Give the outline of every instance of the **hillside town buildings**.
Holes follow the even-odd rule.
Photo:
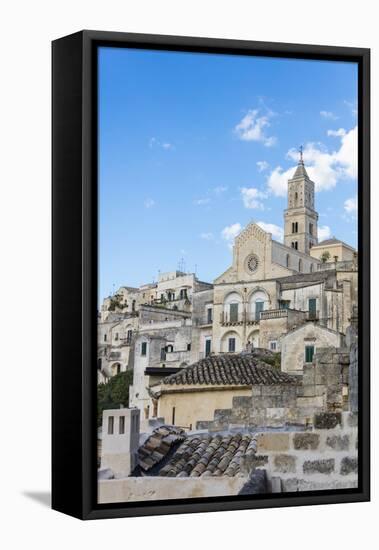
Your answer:
[[[211,283],[200,281],[196,275],[177,271],[160,274],[157,282],[136,288],[124,286],[103,301],[98,320],[98,383],[107,383],[114,375],[127,370],[133,371],[128,413],[105,411],[103,418],[103,468],[118,468],[126,475],[169,477],[228,476],[251,472],[252,464],[270,464],[270,490],[275,490],[271,472],[280,473],[282,491],[324,487],[324,481],[312,482],[325,471],[335,474],[335,487],[351,487],[356,485],[356,425],[349,415],[356,414],[357,358],[358,263],[356,250],[336,238],[318,241],[318,215],[315,204],[315,189],[301,157],[295,173],[288,183],[287,207],[284,211],[284,242],[280,243],[253,221],[235,238],[231,265]],[[240,492],[243,484],[240,480],[225,480],[217,484],[176,485],[179,496],[188,496],[188,486],[205,496]],[[112,423],[124,415],[130,431],[125,449],[134,456],[122,457],[112,435],[128,433],[124,425],[119,433]],[[145,491],[136,478],[131,484],[117,486],[124,498],[143,500]],[[172,490],[151,479],[150,493],[162,497]],[[272,434],[272,441],[256,433],[260,430],[295,430],[300,434]],[[103,503],[115,498],[104,480],[102,484]],[[190,457],[196,452],[209,458],[200,463]],[[306,460],[299,458],[301,450],[316,452]],[[136,431],[146,434],[139,449]],[[326,426],[337,432],[327,437],[322,430]],[[138,410],[138,430],[133,415],[129,410]],[[346,454],[333,455],[336,449]],[[165,456],[164,467],[159,465]]]

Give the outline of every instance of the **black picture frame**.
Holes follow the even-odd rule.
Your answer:
[[[52,509],[83,519],[91,519],[291,506],[368,501],[370,497],[370,50],[361,48],[275,43],[233,40],[107,32],[85,30],[52,42],[52,116],[53,243],[52,340]],[[355,489],[216,498],[102,505],[96,504],[96,440],[97,436],[96,417],[97,205],[97,50],[99,46],[128,47],[150,49],[325,60],[352,61],[358,63],[359,83],[358,113],[359,149],[358,177],[359,271],[359,487]]]

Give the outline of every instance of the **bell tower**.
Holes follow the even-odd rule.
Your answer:
[[[300,156],[298,165],[292,178],[288,180],[288,204],[287,208],[284,212],[284,244],[306,254],[310,254],[310,248],[318,243],[317,234],[318,213],[314,209],[315,187],[314,182],[310,180],[305,168],[303,158],[303,148],[300,146]]]

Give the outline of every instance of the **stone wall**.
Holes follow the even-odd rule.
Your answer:
[[[207,429],[211,431],[223,431],[233,429],[247,429],[255,431],[260,428],[265,429],[290,428],[294,426],[308,427],[312,425],[314,414],[320,412],[341,412],[349,409],[349,374],[350,352],[346,349],[330,348],[320,349],[314,357],[314,363],[304,365],[304,373],[297,386],[285,385],[269,385],[253,386],[248,396],[235,396],[232,401],[232,407],[223,409],[219,408],[214,410],[213,421],[205,417],[195,425],[199,429]]]
[[[357,487],[358,479],[358,447],[357,414],[346,412],[342,413],[319,413],[314,416],[312,430],[300,432],[268,432],[257,435],[257,451],[251,467],[260,467],[266,469],[269,489],[273,492],[286,492]]]
[[[188,478],[146,477],[133,477],[122,479],[101,480],[98,484],[98,503],[105,503],[127,502],[140,501],[190,498],[213,497],[231,495],[237,495],[242,489],[247,480],[247,477],[230,477],[228,476],[203,478]]]

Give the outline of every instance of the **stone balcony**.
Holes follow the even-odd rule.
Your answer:
[[[247,324],[248,325],[258,325],[260,320],[256,314],[252,312],[240,312],[236,315],[231,315],[226,312],[222,312],[220,318],[220,324],[223,326],[235,326]]]

